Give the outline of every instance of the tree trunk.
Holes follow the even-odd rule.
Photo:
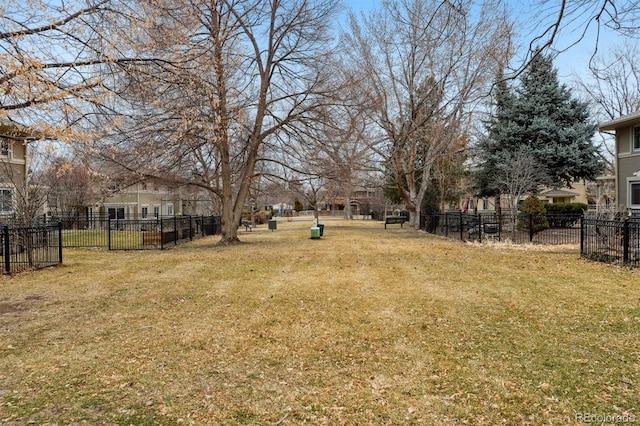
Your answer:
[[[410,227],[415,229],[419,229],[420,225],[420,210],[418,209],[414,206],[407,206],[407,210],[409,211],[410,215],[410,219],[409,223]]]
[[[239,242],[238,236],[238,232],[241,216],[241,209],[238,213],[234,207],[238,204],[233,202],[233,193],[230,169],[231,171],[228,155],[222,163],[223,174],[222,203],[221,228],[221,240],[217,243],[220,245],[226,245]],[[225,172],[228,168],[229,173]],[[228,151],[222,155],[228,154]]]

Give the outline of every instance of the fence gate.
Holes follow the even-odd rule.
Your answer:
[[[11,274],[27,270],[38,269],[62,263],[62,240],[61,223],[51,225],[35,227],[11,227],[7,225],[2,227],[2,234],[0,238],[0,253],[2,257],[2,274]]]

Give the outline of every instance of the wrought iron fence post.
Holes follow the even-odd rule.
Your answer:
[[[464,236],[463,229],[464,228],[463,223],[463,216],[461,211],[459,214],[460,238],[460,240],[464,240]]]
[[[108,218],[107,236],[108,250],[111,250],[111,229],[112,225],[111,223],[112,219],[110,218]]]
[[[173,219],[174,235],[174,245],[177,245],[178,237],[177,219],[174,215]]]
[[[444,216],[445,222],[445,237],[448,237],[449,223],[449,217],[448,213],[445,212]]]
[[[6,224],[3,228],[4,240],[4,256],[5,270],[5,274],[10,274],[10,247],[9,232],[9,228]]]
[[[530,213],[529,216],[529,242],[532,242],[533,240],[534,233],[533,224],[533,213]]]
[[[62,232],[62,222],[58,220],[57,230],[58,228],[58,239],[59,245],[58,243],[59,259],[59,263],[62,264],[63,262],[63,253]]]
[[[584,216],[581,216],[580,219],[580,256],[582,257],[584,254],[584,247],[585,231]]]
[[[623,250],[623,263],[628,265],[630,257],[629,255],[630,249],[630,227],[629,218],[625,218],[623,225],[623,234],[622,238]]]
[[[159,218],[160,222],[160,245],[161,249],[164,249],[164,222],[162,217]]]
[[[477,231],[475,232],[478,232],[478,240],[481,244],[482,240],[482,231],[483,229],[482,218],[481,214],[478,214],[477,217]]]

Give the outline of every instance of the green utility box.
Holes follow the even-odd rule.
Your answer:
[[[311,239],[319,239],[320,237],[320,228],[316,226],[312,226],[314,227],[311,227]]]

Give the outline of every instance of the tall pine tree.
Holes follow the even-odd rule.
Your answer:
[[[564,84],[560,84],[550,56],[538,54],[532,61],[521,77],[519,86],[512,90],[502,82],[498,87],[495,113],[488,125],[488,137],[479,144],[479,157],[483,166],[478,174],[478,184],[481,195],[496,194],[500,189],[495,178],[499,171],[499,163],[506,153],[513,154],[525,148],[531,155],[531,161],[536,164],[548,178],[548,183],[554,187],[571,186],[571,182],[594,179],[602,170],[603,165],[596,146],[591,139],[597,126],[589,119],[588,104],[573,98],[571,90]]]

